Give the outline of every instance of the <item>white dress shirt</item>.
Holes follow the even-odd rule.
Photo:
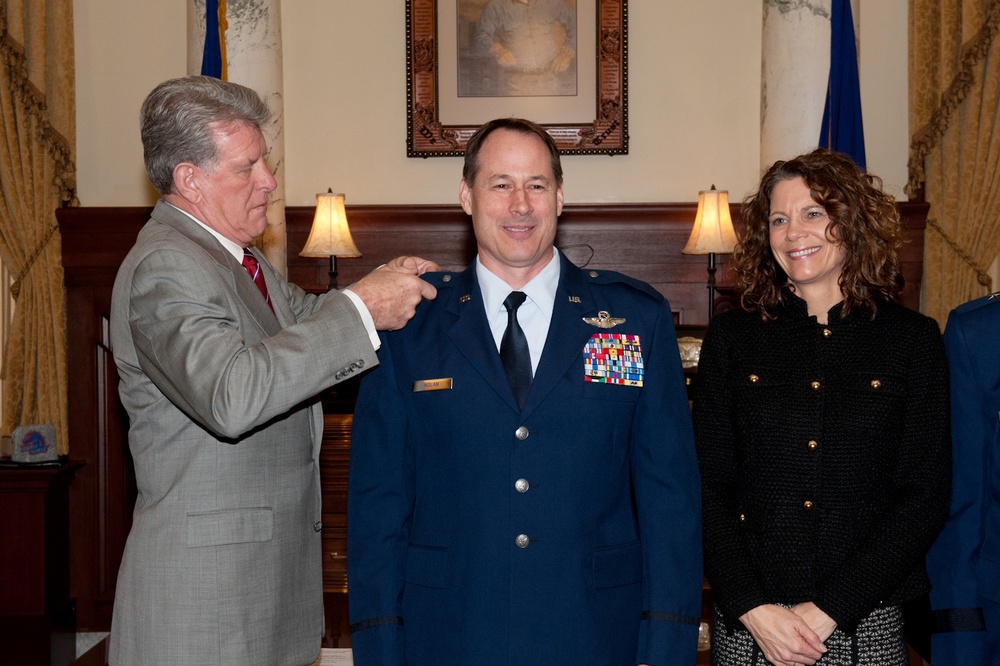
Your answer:
[[[518,290],[526,294],[527,298],[517,311],[517,319],[525,334],[528,343],[533,375],[536,369],[544,346],[551,320],[554,301],[560,275],[560,263],[557,251],[553,248],[553,257],[544,269],[523,287]],[[476,271],[486,313],[498,352],[507,324],[507,312],[503,302],[514,289],[501,279],[484,267],[477,255],[476,262]]]

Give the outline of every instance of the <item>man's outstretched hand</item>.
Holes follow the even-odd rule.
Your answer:
[[[363,301],[374,321],[377,330],[399,330],[414,316],[416,308],[423,299],[433,300],[437,293],[435,287],[418,277],[427,271],[436,271],[439,267],[435,262],[418,257],[402,256],[393,259],[348,287],[353,292]]]

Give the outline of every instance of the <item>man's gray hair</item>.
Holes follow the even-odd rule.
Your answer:
[[[209,168],[217,158],[214,131],[219,128],[234,124],[246,124],[262,130],[271,122],[271,113],[267,105],[254,90],[241,85],[206,76],[190,76],[168,80],[156,86],[143,103],[140,113],[140,125],[146,171],[150,181],[161,195],[173,192],[173,170],[179,163],[187,162]]]

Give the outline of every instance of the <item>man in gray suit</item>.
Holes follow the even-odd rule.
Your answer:
[[[316,395],[326,387],[376,365],[377,332],[402,328],[422,299],[435,297],[436,291],[416,275],[436,266],[416,257],[398,258],[343,291],[311,296],[285,281],[249,243],[265,230],[268,194],[277,186],[265,163],[267,146],[261,129],[271,120],[267,106],[252,89],[207,77],[186,77],[161,83],[144,101],[140,120],[147,174],[162,196],[119,271],[113,291],[111,317],[113,354],[121,378],[120,395],[130,419],[129,444],[135,464],[138,497],[118,579],[112,628],[110,664],[175,664],[306,665],[317,659],[323,630],[319,461],[322,415]]]

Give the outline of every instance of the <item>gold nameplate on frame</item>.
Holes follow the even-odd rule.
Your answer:
[[[412,392],[418,392],[442,390],[448,390],[452,389],[453,382],[453,378],[438,378],[434,379],[418,380],[413,382],[412,387]]]

